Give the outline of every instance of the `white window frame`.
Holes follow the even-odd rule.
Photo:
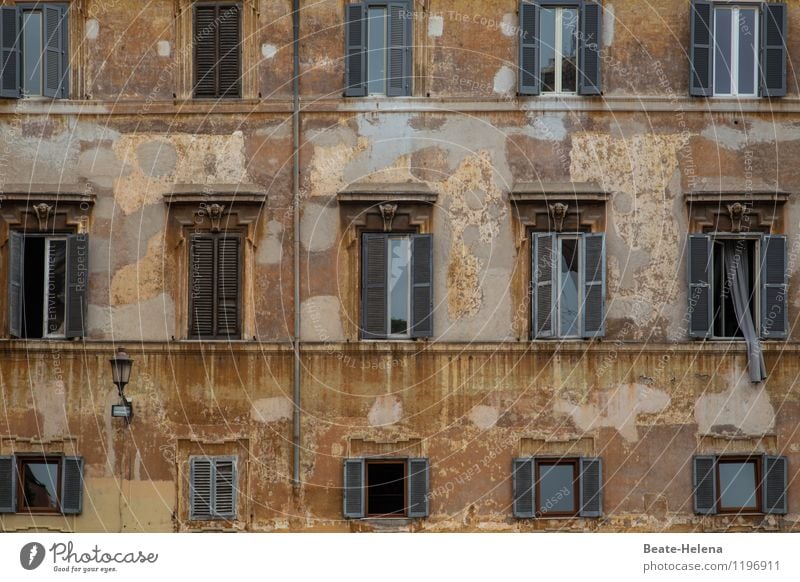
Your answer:
[[[562,76],[564,56],[562,52],[563,48],[563,20],[565,10],[574,10],[576,13],[576,20],[580,22],[580,7],[576,5],[574,6],[565,6],[557,5],[551,6],[543,5],[541,9],[549,9],[555,11],[555,21],[554,40],[555,58],[554,85],[555,87],[553,91],[546,90],[544,84],[540,78],[541,88],[541,93],[547,95],[577,95],[577,79],[580,75],[580,50],[576,47],[576,90],[564,91],[562,87]],[[575,28],[578,33],[580,28]]]
[[[387,330],[387,339],[411,339],[412,324],[411,317],[411,302],[412,280],[411,266],[412,256],[411,234],[398,234],[396,235],[389,235],[386,246],[387,258],[386,312]],[[392,305],[391,300],[392,292],[390,285],[392,262],[392,256],[391,243],[392,239],[397,240],[402,240],[406,244],[408,261],[407,266],[408,270],[407,275],[408,282],[407,295],[407,332],[404,334],[395,334],[391,333],[391,309]]]
[[[581,333],[584,314],[584,270],[583,260],[584,262],[583,240],[582,233],[578,232],[569,232],[565,233],[558,233],[556,237],[557,245],[556,264],[557,287],[556,302],[557,300],[556,313],[557,322],[555,324],[557,332],[555,337],[563,339],[582,339],[583,337]],[[562,299],[562,241],[567,239],[576,241],[579,260],[578,271],[578,305],[577,334],[569,335],[562,333],[561,325]]]
[[[711,250],[712,264],[715,271],[718,267],[714,259],[715,251],[714,243],[718,241],[737,240],[744,240],[753,241],[752,266],[754,277],[752,293],[754,308],[750,311],[757,334],[760,338],[761,304],[761,234],[745,235],[730,234],[724,233],[719,234],[711,233]],[[745,341],[745,337],[727,336],[718,336],[714,334],[716,315],[714,309],[719,291],[714,284],[716,273],[712,273],[711,282],[711,302],[712,314],[710,339],[714,340],[737,341]]]
[[[760,61],[760,15],[759,4],[751,4],[743,3],[734,5],[718,4],[713,5],[713,35],[713,55],[712,78],[713,96],[718,97],[759,97],[759,76],[758,72]],[[753,78],[754,93],[740,93],[738,89],[739,81],[739,24],[740,20],[739,13],[741,9],[752,10],[755,15],[754,31],[755,39],[755,52]],[[717,11],[731,11],[731,59],[729,72],[731,93],[717,93],[717,68],[716,64],[717,42]]]
[[[48,333],[48,317],[49,295],[50,271],[50,245],[52,241],[63,241],[65,248],[65,271],[64,292],[66,297],[67,285],[68,287],[69,266],[68,241],[66,237],[60,236],[45,236],[44,257],[44,277],[43,308],[42,339],[57,339],[66,337],[65,333],[57,334]],[[64,326],[65,332],[67,322],[66,303],[65,301],[64,310]]]

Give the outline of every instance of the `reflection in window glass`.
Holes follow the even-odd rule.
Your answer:
[[[66,248],[67,244],[65,240],[49,239],[46,242],[45,307],[44,319],[45,323],[45,335],[64,335],[66,295],[66,282],[65,278],[66,268]]]
[[[552,8],[541,8],[540,13],[540,75],[543,92],[556,92],[556,9]]]
[[[387,32],[387,7],[370,7],[368,11],[367,34],[368,38],[367,45],[368,94],[386,94]]]
[[[754,95],[756,91],[755,83],[756,71],[756,13],[754,9],[739,9],[738,30],[739,39],[738,46],[739,52],[738,69],[738,89],[737,93],[741,95]]]
[[[561,92],[575,92],[577,89],[577,47],[578,13],[577,9],[571,8],[561,10],[562,20],[561,32],[562,30],[561,49],[562,56],[561,63]]]
[[[40,11],[24,11],[22,18],[22,36],[23,86],[24,92],[29,95],[42,95],[42,73],[41,69],[42,55],[42,15]]]
[[[757,72],[759,43],[758,34],[758,13],[756,8],[721,7],[714,10],[714,94],[719,95],[737,95],[752,96],[757,94]]]
[[[720,507],[726,509],[757,508],[756,495],[756,468],[754,462],[719,462],[719,469]]]
[[[22,490],[24,507],[32,509],[58,509],[57,493],[58,475],[58,464],[53,462],[25,462],[22,476],[23,482]]]
[[[547,464],[539,463],[539,481],[537,485],[539,498],[539,512],[544,513],[567,513],[575,511],[574,486],[574,464]]]
[[[540,54],[540,76],[543,92],[569,93],[577,91],[577,56],[578,10],[574,8],[547,8],[543,7],[540,11],[540,32],[539,36]]]
[[[389,238],[389,301],[390,333],[394,335],[403,335],[408,334],[409,328],[410,276],[409,272],[410,256],[410,238]]]
[[[576,336],[580,335],[579,316],[580,305],[579,252],[579,238],[561,238],[560,243],[560,264],[559,305],[560,335],[563,337]]]
[[[714,91],[718,94],[731,94],[732,90],[731,84],[732,70],[732,38],[731,34],[732,12],[730,9],[718,9],[715,11],[714,34],[715,49],[714,60]]]

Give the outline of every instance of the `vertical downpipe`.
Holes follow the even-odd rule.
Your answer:
[[[301,482],[300,469],[301,376],[301,364],[300,343],[301,339],[300,280],[300,177],[299,157],[300,134],[299,57],[299,18],[300,0],[293,0],[293,115],[292,119],[293,133],[293,272],[294,279],[293,290],[294,325],[293,334],[293,484],[294,492],[299,492]]]

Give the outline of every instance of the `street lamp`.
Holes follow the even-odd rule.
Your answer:
[[[117,387],[122,404],[118,405],[112,405],[112,409],[111,413],[112,417],[118,417],[125,418],[129,424],[133,417],[133,411],[132,406],[125,396],[124,392],[125,386],[129,383],[133,361],[128,355],[122,347],[119,347],[115,356],[109,360],[112,368],[112,381]]]

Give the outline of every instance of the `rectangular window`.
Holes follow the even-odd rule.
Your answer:
[[[429,461],[425,458],[393,459],[382,458],[376,459],[355,458],[345,460],[343,466],[343,512],[345,518],[354,519],[367,517],[382,518],[403,517],[416,518],[427,517],[429,510]]]
[[[53,454],[20,454],[9,456],[0,456],[0,513],[57,514],[79,514],[82,510],[83,488],[83,458]]]
[[[579,489],[577,459],[569,460],[540,460],[536,462],[536,490],[537,494],[536,505],[538,513],[543,517],[574,516],[578,509],[576,494]]]
[[[407,507],[406,496],[407,489],[406,480],[406,461],[367,461],[366,466],[367,492],[366,490],[367,515],[373,517],[400,517],[405,516]]]
[[[719,338],[740,338],[744,336],[737,313],[737,308],[742,308],[742,316],[747,318],[754,331],[758,328],[759,287],[757,283],[758,263],[758,240],[742,238],[735,239],[716,238],[713,241],[713,317],[713,336]]]
[[[532,458],[514,458],[512,475],[513,485],[513,515],[518,518],[549,517],[598,517],[602,515],[602,459],[593,457],[546,457]]]
[[[237,498],[238,494],[237,477],[237,459],[233,456],[196,456],[190,458],[190,520],[211,520],[224,519],[231,520],[236,518]]]
[[[194,97],[199,98],[241,98],[242,59],[241,6],[237,3],[211,3],[199,2],[194,5],[193,37],[194,57]]]
[[[540,64],[542,87],[542,92],[561,93],[575,93],[577,89],[578,50],[578,9],[574,7],[567,8],[543,7],[541,11]]]
[[[759,511],[759,504],[757,503],[759,482],[759,464],[758,459],[737,459],[721,458],[717,463],[719,497],[718,506],[720,512],[750,512]]]
[[[46,458],[39,458],[31,459],[21,457],[18,461],[19,481],[18,512],[53,513],[59,513],[60,466],[61,467],[60,459]]]
[[[387,11],[386,6],[369,6],[368,11],[368,19],[367,26],[368,34],[367,53],[368,75],[368,94],[373,95],[386,93],[387,64],[387,34],[388,30]]]
[[[189,337],[195,339],[239,339],[241,335],[241,318],[242,238],[240,233],[221,232],[191,234],[189,249]]]
[[[693,458],[694,506],[695,512],[699,514],[738,513],[766,513],[785,514],[788,510],[786,493],[788,484],[787,465],[786,457],[757,454],[743,455],[698,455]]]
[[[719,6],[714,9],[714,94],[720,96],[756,96],[758,84],[758,68],[759,28],[757,7]]]

